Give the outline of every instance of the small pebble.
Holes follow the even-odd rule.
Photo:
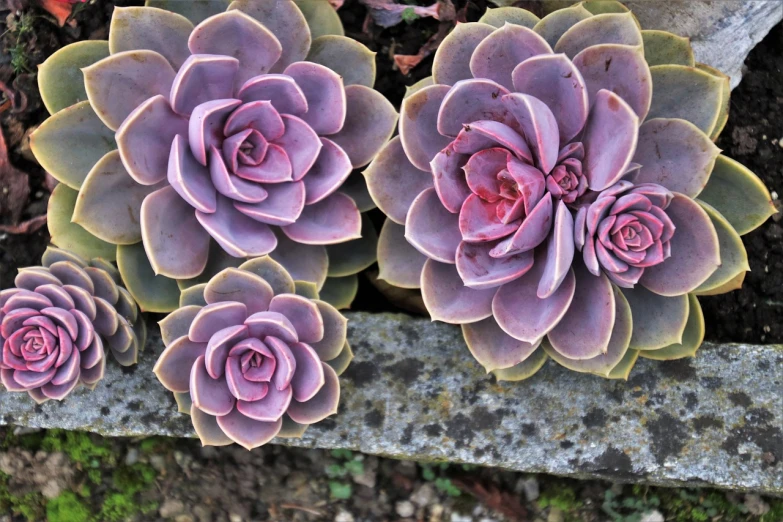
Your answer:
[[[643,514],[640,522],[664,522],[665,520],[662,514],[659,511],[655,510]]]
[[[528,502],[532,502],[538,499],[540,495],[540,490],[538,481],[534,478],[530,478],[523,481],[522,485],[525,496]]]
[[[336,516],[334,520],[334,522],[354,522],[354,516],[349,512],[341,509]]]
[[[454,512],[452,512],[450,519],[451,522],[473,522],[473,517],[470,515],[465,515]]]
[[[173,499],[166,499],[159,509],[159,513],[162,518],[172,518],[179,514],[183,513],[185,508],[183,503],[179,500]]]
[[[552,507],[549,513],[547,518],[547,522],[564,522],[564,514],[562,510],[556,507]]]
[[[423,507],[430,505],[436,500],[436,493],[434,488],[430,483],[426,483],[418,487],[410,497],[410,500],[418,506]]]
[[[139,457],[139,453],[138,449],[132,447],[127,451],[125,459],[125,466],[132,466],[138,462]]]
[[[415,512],[415,507],[413,503],[407,500],[405,501],[400,501],[395,504],[395,510],[398,515],[403,518],[407,518],[413,516]]]

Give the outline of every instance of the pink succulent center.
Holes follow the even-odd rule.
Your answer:
[[[566,203],[571,204],[586,193],[588,189],[587,178],[583,175],[582,154],[576,154],[563,160],[546,177],[547,189],[555,199],[561,199]],[[581,142],[577,146],[581,149]]]
[[[675,228],[666,211],[673,197],[671,192],[657,184],[646,184],[634,185],[627,181],[622,181],[598,194],[594,202],[581,208],[577,214],[576,229],[577,248],[582,250],[586,266],[596,276],[601,268],[617,284],[630,287],[639,281],[644,269],[661,263],[671,255],[671,240]]]

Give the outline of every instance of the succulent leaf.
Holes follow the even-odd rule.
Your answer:
[[[142,243],[131,245],[120,245],[116,247],[117,264],[123,280],[128,290],[139,305],[142,311],[148,312],[167,313],[176,309],[179,303],[180,291],[175,280],[160,275],[156,275],[148,259]]]
[[[489,317],[480,321],[462,325],[463,336],[472,355],[485,369],[489,373],[495,370],[507,369],[515,366],[524,361],[536,351],[540,342],[531,344],[514,338],[505,333],[497,324],[493,317]]]
[[[119,152],[114,150],[101,158],[92,168],[82,184],[79,198],[76,203],[71,221],[80,225],[93,235],[109,243],[129,245],[142,241],[142,231],[140,226],[142,201],[160,187],[155,185],[150,186],[140,185],[131,178],[122,163]]]
[[[571,59],[588,47],[604,44],[617,44],[638,47],[643,45],[641,32],[634,17],[629,11],[625,13],[609,13],[595,15],[578,22],[571,27],[562,35],[553,48],[556,53],[564,53]]]
[[[113,54],[83,69],[85,85],[87,96],[93,109],[106,126],[113,130],[117,130],[127,117],[143,102],[157,95],[168,96],[176,72],[162,54],[149,50],[133,50]]]
[[[60,182],[75,190],[79,189],[90,171],[100,159],[116,148],[113,132],[105,126],[95,113],[88,101],[82,101],[59,111],[34,131],[30,139],[30,146],[36,158],[43,168]]]
[[[352,199],[356,204],[360,212],[364,213],[377,207],[369,192],[366,179],[360,172],[354,171],[346,180],[342,186],[337,190]]]
[[[108,42],[100,40],[89,40],[74,43],[66,46],[53,53],[38,69],[38,83],[42,100],[49,113],[53,115],[61,110],[87,100],[83,76],[81,69],[89,66],[100,60],[109,56]]]
[[[536,374],[544,365],[548,359],[547,354],[542,350],[536,350],[532,355],[520,363],[510,368],[494,370],[492,373],[498,381],[518,382],[529,378]]]
[[[112,55],[129,51],[149,50],[158,53],[166,58],[175,69],[180,68],[189,55],[187,45],[188,37],[193,29],[193,24],[184,16],[165,10],[152,7],[122,7],[114,11],[109,30],[109,48]]]
[[[741,236],[757,228],[777,211],[772,203],[772,199],[768,190],[757,176],[738,162],[720,154],[716,160],[714,167],[707,184],[699,195],[699,199],[715,208],[732,226]]]
[[[691,197],[696,197],[706,185],[720,151],[702,131],[686,120],[657,118],[646,122],[640,127],[638,142],[633,161],[642,166],[632,176],[635,183],[654,183],[665,187],[674,192],[679,192]]]
[[[636,324],[633,320],[632,310],[624,296],[617,287],[613,287],[615,314],[615,321],[611,331],[611,336],[605,352],[599,354],[593,357],[585,359],[576,359],[565,356],[559,351],[554,348],[549,340],[545,338],[541,344],[543,351],[557,363],[573,371],[591,373],[605,377],[609,377],[612,371],[621,363],[628,353],[632,332]]]
[[[399,129],[399,138],[407,156],[412,164],[417,168],[426,172],[430,172],[430,163],[437,154],[449,144],[448,137],[440,135],[437,128],[439,110],[449,90],[448,86],[438,85],[426,86],[409,91],[401,106]]]
[[[282,46],[283,52],[281,58],[271,71],[273,73],[282,73],[289,64],[304,60],[310,48],[312,39],[311,32],[308,26],[308,22],[299,7],[291,0],[281,0],[274,2],[259,2],[255,0],[235,0],[229,5],[228,10],[240,10],[257,20],[275,35]]]
[[[342,349],[337,357],[326,362],[335,372],[339,376],[345,371],[354,357],[352,350],[348,342],[346,341]]]
[[[330,245],[326,247],[329,262],[328,277],[342,277],[358,273],[375,263],[377,259],[377,251],[378,235],[370,219],[364,214],[362,218],[362,230],[360,238],[340,244]]]
[[[334,8],[327,2],[323,2],[308,0],[294,0],[294,2],[301,11],[306,20],[313,39],[329,35],[344,36],[344,29],[341,21]]]
[[[110,261],[116,259],[116,247],[92,235],[81,226],[71,222],[78,196],[78,193],[64,184],[59,184],[50,195],[47,213],[47,223],[52,243],[64,249],[69,250],[85,258],[96,257],[104,258]]]
[[[618,44],[602,44],[588,47],[574,57],[573,64],[580,72],[586,86],[591,106],[599,91],[603,89],[614,92],[630,105],[642,122],[649,111],[652,98],[652,83],[649,68],[646,64],[642,48]]]
[[[694,54],[688,38],[679,36],[665,31],[655,30],[643,30],[642,35],[644,46],[644,56],[649,66],[672,64],[694,67],[695,63]]]
[[[723,96],[724,80],[696,68],[679,65],[668,64],[650,67],[653,85],[653,94],[651,106],[647,118],[679,118],[691,122],[707,135],[711,135],[717,124],[723,108]]]
[[[345,85],[362,85],[372,88],[375,82],[376,73],[375,52],[370,51],[366,46],[350,38],[331,34],[321,36],[313,40],[307,59],[309,61],[326,66],[341,76]]]
[[[482,23],[464,23],[457,25],[453,31],[445,38],[436,51],[432,68],[433,80],[438,84],[453,85],[462,80],[473,78],[470,69],[470,58],[479,44],[495,30],[493,26]]]
[[[146,0],[145,6],[167,10],[181,15],[187,18],[191,23],[195,25],[212,16],[220,13],[226,11],[231,0],[191,0],[184,2],[181,0]],[[190,412],[189,406],[184,414]]]
[[[722,95],[720,112],[715,126],[710,134],[710,138],[714,141],[718,138],[725,127],[728,121],[730,106],[730,97],[731,91],[730,78],[726,75],[714,68],[705,64],[697,63],[696,68],[710,74],[719,79],[722,83]]]
[[[537,16],[527,10],[511,6],[506,6],[493,9],[489,8],[485,13],[478,21],[478,22],[490,25],[498,28],[502,27],[507,23],[513,24],[533,29],[540,20]]]
[[[427,257],[414,248],[404,237],[405,228],[387,218],[382,228],[378,240],[377,253],[379,270],[378,278],[395,287],[417,289],[421,287],[421,273]]]
[[[422,191],[433,187],[432,176],[416,168],[408,159],[404,150],[400,137],[394,137],[384,148],[364,172],[368,190],[373,199],[381,210],[395,223],[404,224],[410,207],[414,200]]]
[[[356,274],[343,277],[328,277],[325,282],[319,293],[320,299],[326,302],[339,310],[349,308],[358,291],[358,287],[359,283],[358,276]]]
[[[284,267],[287,272],[296,280],[314,282],[319,292],[326,280],[330,264],[327,248],[321,245],[309,245],[296,242],[289,239],[283,234],[278,234],[278,248],[269,256]]]
[[[513,87],[511,77],[512,73],[517,65],[534,56],[543,55],[552,53],[551,47],[543,38],[529,28],[513,24],[507,23],[493,32],[479,43],[471,55],[470,64],[470,69],[474,78],[488,78],[508,89]]]
[[[397,124],[398,114],[390,102],[378,92],[363,85],[350,85],[345,88],[346,102],[348,108],[345,119],[345,124],[339,132],[330,136],[331,140],[341,147],[348,155],[354,168],[361,167],[368,164],[376,156],[391,137]]]
[[[638,352],[639,356],[650,359],[659,360],[673,360],[693,356],[701,345],[704,338],[705,326],[704,319],[701,307],[697,298],[694,294],[688,294],[689,310],[688,319],[682,337],[682,341],[656,350]]]
[[[681,342],[689,314],[688,298],[686,294],[670,297],[660,296],[644,288],[638,286],[632,289],[625,288],[621,290],[629,304],[633,319],[633,334],[630,341],[630,348],[634,350],[646,351],[657,350],[663,347]]]
[[[557,10],[552,12],[543,18],[532,28],[545,39],[549,45],[553,48],[564,34],[572,27],[583,20],[591,17],[593,15],[580,2],[569,7]]]
[[[693,291],[695,295],[716,295],[712,293],[735,280],[742,274],[750,270],[747,254],[741,238],[728,221],[715,209],[706,203],[697,200],[709,216],[718,235],[721,264],[706,281]]]

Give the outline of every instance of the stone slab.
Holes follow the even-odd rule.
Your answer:
[[[422,461],[441,460],[500,467],[514,470],[674,486],[708,486],[783,495],[783,346],[705,345],[694,359],[662,363],[641,359],[628,381],[610,381],[565,370],[551,361],[532,379],[519,383],[498,383],[473,361],[457,327],[403,315],[349,313],[349,337],[357,358],[342,377],[342,398],[339,414],[309,428],[301,440],[275,440],[281,444],[304,447],[343,448],[379,455]],[[107,436],[194,436],[187,415],[177,414],[173,397],[160,386],[151,370],[162,343],[154,327],[139,366],[125,369],[110,363],[105,379],[92,394],[82,389],[61,404],[51,401],[39,407],[24,394],[0,393],[0,424],[93,431]]]
[[[732,89],[741,81],[743,63],[749,53],[783,17],[783,1],[779,0],[631,0],[624,3],[635,13],[644,29],[657,29],[669,31],[690,38],[697,61],[710,65],[730,76]]]

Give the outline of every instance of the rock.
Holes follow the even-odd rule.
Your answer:
[[[537,500],[540,494],[539,484],[536,479],[531,477],[527,479],[522,482],[522,489],[525,495],[526,501],[531,502]]]
[[[160,473],[164,473],[166,466],[164,457],[160,455],[153,455],[149,457],[150,464],[154,469]]]
[[[428,483],[424,483],[416,489],[410,497],[410,500],[417,505],[421,507],[425,507],[433,503],[437,498],[435,490],[432,484]]]
[[[429,522],[442,522],[443,514],[445,510],[444,506],[440,504],[434,504],[429,511],[430,515]]]
[[[556,507],[551,507],[549,513],[547,517],[547,522],[564,522],[564,514],[561,509]]]
[[[779,430],[783,411],[779,383],[783,381],[780,347],[705,343],[696,357],[669,363],[640,359],[627,382],[607,380],[563,369],[550,360],[535,377],[520,383],[497,383],[470,357],[458,327],[402,315],[349,312],[349,337],[357,357],[342,376],[340,413],[308,428],[302,439],[274,439],[274,443],[302,447],[338,448],[408,459],[459,462],[519,471],[668,486],[708,486],[773,495],[783,495],[783,477],[778,463],[783,460],[783,433]],[[93,431],[108,436],[161,436],[194,437],[189,415],[178,414],[172,396],[155,379],[151,369],[162,347],[157,327],[150,325],[149,341],[138,366],[125,374],[114,362],[107,365],[106,378],[93,392],[79,388],[65,402],[51,401],[38,406],[25,394],[0,392],[0,423],[14,423],[32,427]],[[252,463],[255,453],[239,448],[231,456],[244,463]],[[165,470],[165,462],[152,455],[149,462],[158,470]],[[415,479],[419,471],[412,465],[398,468]],[[375,422],[379,413],[385,417],[382,423]]]
[[[57,498],[55,497],[59,496],[63,489],[63,485],[56,479],[48,480],[41,489],[41,493],[45,498],[50,499]]]
[[[654,511],[648,512],[643,514],[640,522],[666,522],[664,517],[659,511],[655,510]]]
[[[472,515],[466,515],[455,512],[452,512],[450,519],[450,522],[473,522],[473,518]]]
[[[232,522],[243,522],[243,517],[235,513],[230,513],[229,516],[229,521]]]
[[[182,501],[175,499],[166,499],[163,503],[159,509],[159,513],[162,518],[172,518],[178,515],[183,513],[185,507]]]
[[[127,451],[125,459],[125,466],[132,466],[138,462],[139,456],[139,452],[137,448],[132,447]]]
[[[749,494],[745,496],[744,505],[752,515],[760,516],[764,515],[770,511],[770,507],[759,495],[755,494]]]
[[[338,512],[333,522],[354,522],[354,516],[349,512],[341,508]]]
[[[743,64],[750,51],[783,17],[783,9],[779,1],[759,0],[668,0],[664,2],[651,2],[647,0],[631,0],[624,3],[634,12],[644,29],[657,29],[669,31],[690,38],[696,60],[714,67],[730,76],[732,89],[741,81]]]
[[[214,518],[210,509],[202,505],[198,505],[193,508],[193,513],[199,522],[213,522]]]
[[[407,518],[412,517],[415,513],[415,507],[413,503],[409,501],[398,501],[395,505],[395,511],[399,516],[403,518]]]
[[[369,457],[363,460],[363,472],[359,474],[352,474],[352,480],[357,484],[370,488],[375,488],[377,482],[378,466],[378,459],[374,457]]]
[[[193,516],[189,514],[179,514],[181,515],[177,515],[174,519],[175,522],[195,522],[195,520]]]

